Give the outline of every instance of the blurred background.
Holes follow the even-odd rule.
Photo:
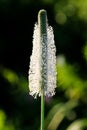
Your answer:
[[[55,42],[57,49],[57,82],[56,95],[51,98],[46,98],[45,105],[45,130],[87,130],[87,0],[27,0],[0,0],[0,130],[39,130],[40,126],[40,97],[36,100],[29,95],[28,82],[28,73],[30,56],[32,51],[32,43],[33,29],[34,25],[37,20],[37,14],[40,9],[46,9],[47,11],[49,24],[53,27],[54,31],[55,38]]]

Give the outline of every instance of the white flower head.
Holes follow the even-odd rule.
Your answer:
[[[56,48],[54,42],[54,36],[52,27],[47,25],[47,31],[46,35],[44,32],[41,36],[40,33],[40,28],[38,24],[35,24],[33,38],[33,47],[32,54],[30,58],[30,62],[29,75],[28,80],[29,78],[29,85],[30,95],[34,96],[35,99],[38,96],[36,95],[41,96],[42,92],[43,89],[44,95],[49,97],[54,95],[55,94],[56,82],[56,54],[55,56],[56,52]]]

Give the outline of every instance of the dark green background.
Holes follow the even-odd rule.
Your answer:
[[[78,121],[79,118],[82,121],[79,123],[75,122],[78,127],[82,122],[83,124],[82,130],[87,127],[87,98],[86,100],[87,94],[87,35],[87,1],[77,0],[11,0],[1,0],[0,3],[0,130],[38,130],[40,126],[40,97],[36,100],[29,96],[28,81],[28,73],[30,56],[32,51],[32,43],[33,31],[34,25],[37,20],[37,14],[40,9],[46,9],[47,12],[49,25],[53,26],[54,32],[55,42],[57,50],[57,82],[56,95],[51,99],[46,98],[45,113],[46,126],[45,130],[53,130],[57,129],[64,130],[68,128],[74,121]],[[52,122],[53,116],[57,114],[59,111],[59,116],[56,116],[55,120],[58,120],[56,125],[55,122]],[[57,104],[61,104],[55,110],[53,109]],[[49,125],[51,125],[51,121],[54,126],[49,128]],[[61,119],[61,115],[64,117]]]

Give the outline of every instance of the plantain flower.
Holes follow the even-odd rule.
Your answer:
[[[55,56],[56,52],[56,49],[54,41],[54,36],[52,27],[48,25],[47,20],[47,15],[46,17],[46,26],[45,24],[46,28],[45,31],[41,30],[41,26],[44,30],[44,26],[43,28],[41,24],[40,26],[40,22],[38,19],[38,23],[35,24],[33,38],[33,45],[32,54],[30,58],[29,76],[29,78],[28,76],[29,84],[30,95],[34,96],[34,98],[37,98],[37,96],[41,96],[43,90],[44,96],[52,97],[51,96],[55,95],[56,81],[56,54]],[[40,17],[39,15],[38,17]]]

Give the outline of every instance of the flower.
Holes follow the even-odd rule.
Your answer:
[[[47,33],[42,33],[44,34],[40,35],[40,26],[37,24],[35,24],[33,38],[33,47],[32,54],[30,58],[30,62],[29,75],[28,80],[29,78],[29,85],[30,95],[34,96],[35,99],[38,96],[36,95],[41,96],[43,90],[45,96],[48,96],[49,97],[54,95],[55,94],[56,82],[56,57],[55,52],[56,54],[56,48],[54,42],[54,36],[52,27],[47,24],[46,29],[47,27]]]

